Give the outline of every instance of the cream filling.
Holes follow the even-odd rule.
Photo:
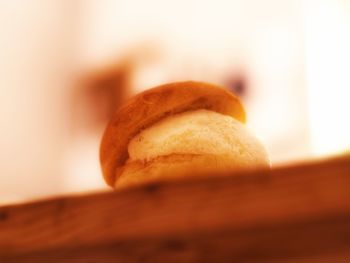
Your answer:
[[[244,163],[249,163],[253,161],[256,164],[264,164],[269,163],[266,151],[260,142],[252,135],[249,132],[244,125],[232,117],[208,110],[194,110],[167,117],[141,132],[131,140],[128,146],[129,157],[129,161],[141,160],[146,161],[162,156],[173,154],[212,154],[236,159],[239,158]]]

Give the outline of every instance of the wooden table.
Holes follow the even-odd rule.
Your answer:
[[[83,196],[68,196],[24,204],[0,207],[0,262],[66,262],[248,262],[350,262],[350,158],[340,158],[295,166],[278,168],[271,171],[259,171],[233,176],[218,176],[188,179],[171,182],[158,182],[119,191],[90,194]]]

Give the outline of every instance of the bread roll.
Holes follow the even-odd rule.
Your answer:
[[[141,93],[131,99],[119,109],[107,127],[102,140],[100,152],[101,163],[105,180],[110,185],[116,187],[167,177],[193,176],[199,174],[235,171],[247,168],[262,167],[269,166],[269,161],[266,151],[259,141],[247,131],[243,124],[245,120],[245,112],[239,99],[225,89],[209,84],[197,82],[181,82],[160,86]]]

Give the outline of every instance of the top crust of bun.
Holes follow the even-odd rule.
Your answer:
[[[244,123],[245,121],[245,111],[239,99],[230,92],[220,87],[210,84],[199,82],[187,81],[167,84],[150,89],[138,94],[127,101],[116,112],[105,130],[100,147],[100,159],[103,173],[105,180],[109,185],[113,186],[117,177],[120,175],[123,167],[128,158],[128,145],[131,139],[144,129],[164,118],[171,115],[191,110],[204,109],[214,111],[222,114],[231,116]]]

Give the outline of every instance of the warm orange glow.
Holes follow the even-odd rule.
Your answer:
[[[10,1],[0,1],[1,32],[0,37],[0,120],[1,127],[0,146],[0,204],[44,196],[106,188],[102,179],[98,155],[98,150],[104,123],[123,98],[150,87],[173,81],[195,80],[219,84],[234,92],[238,82],[241,87],[240,95],[247,111],[247,127],[267,146],[273,166],[319,156],[341,153],[350,149],[350,78],[350,0],[236,0],[205,1],[189,0],[165,1],[109,0],[59,1]]]

